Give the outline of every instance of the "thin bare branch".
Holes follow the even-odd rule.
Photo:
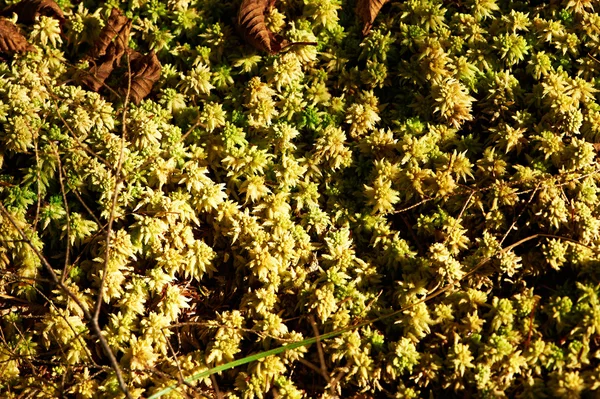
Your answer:
[[[127,131],[126,118],[131,87],[131,68],[129,54],[125,53],[128,71],[128,82],[126,95],[123,106],[122,123],[122,133],[119,156],[115,170],[115,181],[111,208],[106,231],[104,261],[101,281],[96,300],[93,316],[90,322],[98,331],[102,331],[99,325],[99,316],[103,301],[104,287],[106,282],[106,278],[111,247],[111,236],[115,215],[116,206],[122,185],[121,180],[121,175]],[[128,399],[133,399],[125,383],[117,361],[106,340],[101,333],[99,338],[108,349],[115,372],[119,381],[120,388],[125,394]],[[120,34],[116,40],[126,40]]]
[[[92,315],[78,298],[68,288],[59,278],[47,260],[43,255],[32,243],[25,233],[19,226],[1,202],[0,204],[0,210],[18,232],[40,260],[46,270],[50,275],[53,282],[80,307],[85,317],[89,322],[94,333],[100,342],[102,348],[108,358],[117,378],[120,387],[123,391],[128,399],[133,399],[124,381],[119,364],[106,339],[103,334],[98,322]]]
[[[79,340],[80,344],[84,349],[87,356],[91,363],[96,364],[89,349],[88,346],[81,336],[82,336],[84,332],[77,332],[72,326],[67,319],[61,312],[57,312],[60,318],[62,318],[72,331],[74,335],[74,339]],[[45,299],[47,303],[49,303],[56,311],[58,308],[51,299],[46,296],[41,290],[34,286],[37,293]]]
[[[317,341],[316,344],[320,365],[320,372],[323,376],[327,382],[330,382],[330,378],[328,373],[325,359],[321,342],[319,337],[320,333],[317,326],[313,316],[309,314],[308,318],[314,333]]]
[[[325,379],[325,376],[323,376],[322,371],[319,367],[316,366],[312,363],[303,358],[298,358],[297,361],[314,371],[316,373],[324,377]],[[329,376],[327,376],[326,380],[329,381]]]
[[[40,176],[40,172],[38,142],[38,138],[39,137],[35,136],[34,143],[34,150],[36,162],[36,173],[37,183],[36,185],[37,191],[36,208],[34,220],[32,224],[33,228],[36,229],[39,220],[39,216],[41,205],[41,197]]]
[[[64,185],[62,170],[62,166],[58,152],[58,151],[54,143],[52,143],[51,146],[54,153],[58,162],[59,182],[64,205],[66,214],[67,237],[65,257],[64,266],[61,278],[61,281],[63,284],[68,274],[70,255],[71,243],[70,245],[71,237],[71,228],[69,208],[65,190]]]
[[[509,227],[500,241],[500,245],[502,245],[508,236],[511,231],[515,228],[517,222],[524,213],[533,200],[533,199],[539,188],[539,183],[532,192],[527,202],[523,208],[517,216],[513,221],[510,227]]]
[[[98,293],[97,300],[94,312],[94,317],[96,321],[98,320],[103,299],[103,294],[106,278],[106,271],[108,267],[108,263],[110,252],[112,226],[114,222],[115,211],[121,186],[120,181],[121,177],[120,177],[124,154],[124,150],[127,132],[126,122],[126,118],[131,88],[131,66],[129,53],[125,53],[128,72],[128,83],[123,107],[122,122],[122,135],[120,145],[120,151],[115,173],[115,184],[113,190],[113,198],[107,228],[105,243],[105,254],[102,277]],[[117,40],[123,40],[122,36],[118,36]]]
[[[75,133],[59,111],[57,115],[63,124],[71,134],[71,138],[77,143],[78,147],[92,157],[97,159],[109,168],[113,168],[111,164],[101,156],[92,151],[80,141]],[[56,95],[52,91],[48,90],[48,93],[56,109],[59,109],[58,102],[57,104]],[[41,77],[47,90],[50,87],[43,77]]]
[[[179,384],[182,384],[187,386],[193,390],[194,388],[192,384],[186,381],[185,380],[180,364],[175,351],[166,335],[162,329],[161,333],[166,342],[168,347],[172,354],[175,363],[178,370],[178,380]],[[186,398],[190,396],[185,393],[186,392],[182,392],[180,393],[184,394]]]

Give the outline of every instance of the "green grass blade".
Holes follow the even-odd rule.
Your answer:
[[[274,355],[279,354],[285,351],[313,344],[321,340],[332,338],[344,333],[396,315],[422,302],[429,300],[449,290],[449,287],[438,289],[426,297],[410,305],[406,306],[401,309],[386,315],[338,330],[300,341],[291,343],[286,345],[239,359],[210,369],[193,375],[183,380],[189,383],[208,376],[242,365]],[[178,384],[174,384],[150,396],[148,399],[156,399],[178,388]]]
[[[348,327],[344,329],[321,335],[318,337],[309,338],[301,341],[295,342],[276,348],[239,359],[210,369],[193,375],[185,379],[185,382],[190,382],[236,367],[270,356],[279,354],[287,350],[295,349],[303,346],[307,346],[315,343],[319,340],[331,338],[350,330],[361,326],[360,323],[359,325]],[[178,384],[174,384],[152,395],[147,399],[157,399],[177,388]]]

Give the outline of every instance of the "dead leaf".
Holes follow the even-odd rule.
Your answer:
[[[132,22],[130,19],[120,31],[117,38],[111,43],[115,48],[115,61],[117,65],[120,65],[120,61],[122,56],[128,49],[128,44],[129,38]]]
[[[0,15],[10,17],[14,13],[18,15],[18,23],[31,24],[35,22],[36,17],[41,16],[45,16],[58,19],[61,25],[64,23],[65,19],[64,14],[60,7],[52,0],[23,0],[18,3],[12,5],[4,9],[0,13]]]
[[[116,62],[117,54],[117,49],[115,45],[110,45],[105,55],[95,62],[93,61],[93,65],[85,76],[82,78],[81,83],[89,87],[89,89],[97,92],[104,84],[105,80],[109,77],[113,70]]]
[[[10,21],[4,18],[0,18],[0,52],[6,52],[10,53],[17,52],[24,52],[33,50],[33,46],[30,45],[17,26]]]
[[[143,54],[139,53],[139,52],[129,48],[126,51],[129,57],[129,60],[130,64],[143,57]]]
[[[123,53],[127,47],[131,25],[131,21],[125,16],[121,12],[118,8],[113,8],[110,16],[107,22],[93,46],[88,55],[89,59],[97,59],[105,55],[111,43],[116,43],[117,49],[123,49],[115,53]]]
[[[94,91],[98,91],[103,85],[105,81],[110,75],[116,66],[120,65],[120,61],[123,55],[128,49],[128,43],[131,26],[131,21],[123,15],[117,8],[113,8],[106,25],[86,58],[93,64],[88,74],[80,81]]]
[[[356,12],[359,16],[363,24],[363,29],[362,31],[363,35],[367,35],[369,32],[377,16],[384,4],[390,0],[357,0]]]
[[[238,28],[241,34],[247,42],[259,50],[268,52],[274,54],[279,52],[290,44],[288,40],[279,35],[272,32],[268,29],[265,23],[265,13],[272,8],[277,0],[243,0],[239,10],[237,21]]]
[[[130,98],[136,105],[151,92],[153,85],[160,79],[161,65],[153,50],[150,53],[140,57],[136,57],[135,51],[131,57],[132,60],[130,65],[132,73],[131,75]]]

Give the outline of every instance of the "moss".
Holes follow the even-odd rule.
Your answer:
[[[60,2],[66,23],[45,15],[20,28],[36,51],[3,56],[0,66],[0,259],[0,391],[4,397],[73,395],[79,398],[124,396],[88,315],[98,307],[98,323],[133,397],[146,397],[199,371],[309,337],[342,329],[341,335],[196,381],[170,396],[210,397],[218,390],[228,398],[290,397],[436,397],[581,397],[598,390],[600,318],[600,239],[598,143],[600,132],[600,17],[593,1],[540,2],[408,0],[387,5],[364,38],[351,1],[281,0],[266,16],[267,27],[296,43],[279,54],[263,54],[244,43],[231,21],[241,1],[198,1]],[[91,61],[85,58],[114,6],[134,21],[128,47],[144,53],[154,49],[163,67],[150,95],[137,106],[124,99],[118,77],[111,77],[97,93],[77,85]],[[52,270],[69,293],[51,283]],[[124,58],[116,74],[127,72]]]

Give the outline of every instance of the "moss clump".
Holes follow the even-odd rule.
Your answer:
[[[132,397],[145,397],[200,371],[292,342],[379,319],[312,346],[295,349],[182,386],[169,397],[213,397],[217,391],[228,398],[301,397],[351,397],[364,393],[374,397],[579,397],[600,389],[600,260],[599,167],[596,155],[600,133],[600,5],[593,1],[536,2],[411,0],[388,3],[365,38],[352,1],[281,0],[265,19],[267,26],[293,42],[318,42],[317,46],[295,44],[279,54],[262,54],[243,42],[232,23],[240,1],[198,1],[62,2],[64,25],[45,15],[20,28],[35,51],[6,56],[0,66],[0,326],[0,391],[3,397],[123,397],[120,378]],[[137,105],[123,97],[121,76],[128,69],[125,58],[97,93],[78,86],[79,76],[91,66],[82,58],[95,43],[114,6],[134,21],[127,45],[144,55],[154,50],[163,69],[149,96]]]

